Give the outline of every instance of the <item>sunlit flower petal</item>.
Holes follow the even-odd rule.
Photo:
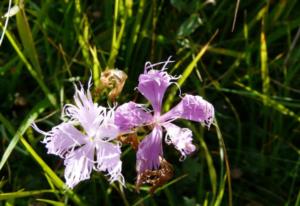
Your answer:
[[[169,59],[165,62],[160,62],[165,64],[162,70],[154,70],[153,67],[156,66],[146,62],[144,74],[139,75],[139,83],[137,89],[150,101],[152,106],[155,113],[159,113],[161,112],[161,108],[162,102],[166,89],[172,84],[174,80],[179,79],[170,75],[166,72],[164,71],[165,67],[170,61]]]
[[[91,144],[87,144],[82,147],[75,150],[68,155],[67,156],[64,162],[65,166],[65,174],[64,174],[66,181],[67,186],[71,188],[72,188],[78,184],[79,182],[90,178],[90,175],[93,168],[94,163],[93,159],[94,157],[94,153],[93,148]]]
[[[184,157],[190,154],[195,151],[196,147],[192,143],[192,132],[190,129],[186,128],[181,128],[171,123],[164,123],[163,126],[166,130],[166,135],[165,140],[167,144],[173,144],[177,150],[179,150],[183,158]]]
[[[117,181],[118,181],[124,185],[125,184],[124,179],[124,178],[121,173],[122,167],[122,163],[120,159],[121,153],[120,145],[101,141],[95,142],[96,148],[96,162],[95,169],[96,171],[100,171],[107,172],[110,178],[109,177],[110,182]]]
[[[141,105],[133,102],[129,102],[120,106],[116,109],[115,116],[115,124],[119,126],[120,130],[124,132],[128,132],[132,129],[139,126],[142,126],[148,123],[153,119],[151,114]]]
[[[70,123],[62,123],[52,128],[49,132],[45,132],[41,130],[34,124],[32,124],[33,128],[44,135],[46,135],[45,136],[42,142],[43,143],[45,144],[49,154],[54,154],[64,158],[66,154],[73,150],[75,147],[84,144],[86,137]]]
[[[96,130],[93,133],[96,140],[101,139],[101,141],[110,141],[116,139],[119,134],[119,129],[117,125],[115,123],[115,113],[114,109],[106,109],[105,112],[102,113],[101,116],[98,116],[99,121],[98,123],[93,130]]]
[[[205,123],[208,127],[212,124],[214,116],[214,107],[210,103],[199,96],[187,95],[186,95],[182,98],[181,102],[169,111],[160,117],[161,121],[164,122],[168,121],[172,121],[179,118]]]
[[[162,128],[158,126],[156,126],[149,135],[148,135],[143,139],[139,145],[138,151],[137,154],[137,161],[136,168],[138,173],[144,172],[146,169],[150,170],[159,168],[160,162],[158,157],[163,156],[162,143]]]
[[[79,122],[83,128],[90,136],[94,135],[94,130],[97,125],[99,122],[99,118],[104,111],[105,113],[105,107],[100,106],[93,102],[89,89],[85,92],[83,87],[81,85],[79,90],[76,85],[75,87],[75,93],[74,97],[75,105],[71,104],[69,104],[65,105],[64,110],[64,114],[69,117],[73,120]]]

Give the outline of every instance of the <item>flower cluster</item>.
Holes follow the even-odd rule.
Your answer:
[[[64,175],[65,177],[67,186],[72,188],[79,183],[79,182],[90,178],[92,170],[107,172],[110,181],[112,182],[116,180],[124,185],[124,179],[121,173],[122,163],[120,159],[121,152],[120,143],[116,142],[115,141],[119,133],[119,129],[114,121],[115,112],[113,108],[107,108],[100,106],[93,102],[90,91],[89,92],[90,82],[86,93],[81,84],[79,90],[75,85],[75,92],[74,99],[75,105],[70,104],[64,105],[63,114],[70,119],[52,128],[48,133],[41,130],[34,124],[33,125],[34,129],[45,136],[43,143],[45,144],[49,154],[57,155],[64,159],[65,171]]]
[[[75,105],[69,104],[64,106],[63,114],[68,117],[68,120],[52,128],[49,132],[45,132],[37,128],[35,124],[33,126],[36,130],[45,136],[43,143],[45,143],[49,153],[57,155],[64,159],[66,184],[72,188],[81,181],[90,178],[91,170],[106,172],[111,181],[120,181],[124,186],[124,179],[121,173],[121,169],[122,163],[120,159],[121,151],[121,141],[119,137],[136,133],[141,128],[150,128],[150,130],[137,146],[136,160],[137,180],[137,186],[147,183],[152,185],[153,189],[158,186],[169,180],[172,173],[172,166],[164,159],[163,150],[163,141],[169,145],[173,145],[180,153],[183,160],[188,155],[195,151],[196,147],[192,142],[192,131],[187,128],[182,128],[173,123],[175,120],[180,119],[190,120],[202,123],[209,127],[213,121],[214,115],[214,107],[200,96],[186,95],[182,97],[180,102],[167,112],[162,113],[162,105],[164,96],[167,89],[171,84],[176,84],[176,80],[181,77],[175,77],[168,74],[166,66],[171,62],[170,58],[165,62],[153,64],[149,62],[145,63],[144,73],[140,75],[137,90],[151,103],[151,108],[147,108],[145,105],[136,103],[131,101],[123,104],[115,108],[107,108],[100,106],[93,102],[89,89],[90,87],[85,92],[81,85],[79,90],[76,86],[74,98]],[[154,68],[160,65],[163,65],[159,71]]]

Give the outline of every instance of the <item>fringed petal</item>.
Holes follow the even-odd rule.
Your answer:
[[[160,165],[160,160],[159,158],[163,156],[162,141],[162,129],[160,126],[156,126],[149,135],[148,135],[143,139],[139,145],[137,153],[137,158],[136,169],[138,173],[139,174],[145,171],[145,170],[149,170],[158,169]]]
[[[165,140],[167,144],[173,144],[177,150],[181,153],[183,159],[188,155],[195,151],[196,147],[192,143],[192,132],[190,129],[186,128],[181,128],[171,123],[164,123],[163,126],[166,130],[166,135]]]
[[[161,122],[173,121],[174,120],[180,118],[199,122],[204,123],[208,128],[212,124],[214,117],[214,109],[213,105],[199,96],[187,95],[186,95],[182,98],[181,102],[169,111],[160,117]]]
[[[146,110],[142,105],[134,103],[135,102],[130,102],[122,105],[117,108],[115,114],[115,124],[119,127],[122,132],[128,132],[134,128],[137,127],[142,126],[148,123],[152,120],[152,116],[150,112],[146,111]]]
[[[106,109],[106,111],[102,113],[102,117],[99,117],[99,120],[98,124],[95,128],[95,138],[96,140],[101,139],[101,141],[110,141],[116,138],[119,134],[119,129],[117,125],[115,123],[115,112],[113,108],[111,109]]]
[[[170,75],[166,72],[164,71],[166,66],[170,61],[171,63],[170,58],[165,62],[163,62],[152,65],[149,61],[145,65],[145,69],[144,74],[139,75],[139,83],[137,88],[141,93],[144,96],[151,102],[153,109],[156,114],[160,114],[161,110],[162,101],[166,90],[173,82],[173,80],[177,80],[178,78]],[[162,70],[154,70],[153,67],[157,65],[164,63]]]
[[[71,152],[66,158],[64,162],[65,167],[65,171],[64,175],[66,180],[66,185],[71,188],[75,187],[78,183],[82,181],[90,178],[90,175],[92,171],[94,163],[93,159],[94,157],[94,152],[93,147],[91,144],[87,144],[82,147]]]
[[[101,106],[99,106],[95,103],[93,102],[89,89],[89,87],[85,93],[83,86],[81,85],[79,90],[76,85],[75,88],[75,93],[74,97],[75,105],[71,104],[69,104],[65,105],[64,110],[64,114],[69,117],[70,117],[71,120],[79,122],[83,128],[89,136],[93,136],[96,128],[100,121],[102,121],[101,117],[104,115],[101,115],[105,112],[106,108]]]
[[[54,154],[59,156],[63,158],[71,151],[76,147],[81,145],[85,143],[86,139],[86,137],[70,123],[62,123],[52,128],[49,132],[45,132],[41,130],[34,124],[32,124],[32,127],[38,132],[44,135],[46,135],[45,136],[42,142],[43,143],[45,144],[49,154]]]
[[[120,145],[107,142],[99,141],[100,142],[95,142],[96,150],[96,159],[95,170],[98,171],[107,172],[109,179],[110,182],[119,181],[122,185],[126,185],[125,184],[124,178],[121,173],[122,169],[122,163],[120,159],[121,153]]]

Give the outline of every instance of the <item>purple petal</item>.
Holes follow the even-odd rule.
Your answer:
[[[93,129],[92,128],[93,132],[91,133],[95,134],[95,139],[99,139],[99,138],[103,141],[110,141],[116,138],[119,134],[119,129],[117,125],[115,123],[115,113],[114,109],[106,109],[106,111],[101,114],[103,115],[99,116],[98,117],[98,121],[95,121],[99,124],[97,126],[97,123]]]
[[[163,155],[162,144],[162,128],[158,126],[156,126],[149,135],[148,135],[143,139],[139,145],[139,147],[137,153],[137,163],[136,167],[138,174],[139,174],[145,171],[145,170],[149,170],[158,169],[160,165],[159,157]]]
[[[110,177],[109,182],[118,181],[123,185],[125,184],[124,179],[124,178],[121,173],[122,167],[122,163],[120,159],[121,153],[120,145],[115,144],[107,142],[99,141],[100,142],[96,142],[96,161],[95,170],[98,171],[102,171],[107,172]]]
[[[166,130],[166,140],[165,140],[167,144],[173,144],[177,150],[179,150],[183,158],[187,155],[188,155],[195,151],[196,147],[192,143],[192,132],[190,129],[186,128],[181,128],[171,123],[164,123],[163,126]]]
[[[213,121],[214,117],[214,109],[213,105],[208,102],[201,97],[199,96],[187,95],[186,94],[178,105],[177,105],[168,112],[160,117],[161,122],[172,121],[178,118],[182,118],[185,119],[199,122],[203,122],[209,127]]]
[[[77,146],[79,146],[85,143],[86,141],[86,137],[70,123],[62,123],[52,128],[49,132],[45,132],[41,130],[34,124],[32,126],[36,131],[46,136],[43,138],[45,139],[41,142],[45,144],[48,151],[48,153],[57,155],[63,158],[71,151]]]
[[[146,110],[142,105],[134,103],[135,102],[129,102],[120,106],[116,109],[115,116],[115,124],[119,127],[121,131],[126,132],[127,132],[136,127],[142,126],[148,123],[152,120],[152,115],[148,112]]]
[[[65,166],[65,172],[64,174],[66,181],[67,186],[71,188],[75,187],[78,183],[82,181],[90,178],[90,175],[93,168],[94,162],[93,160],[94,156],[94,149],[92,145],[91,144],[87,144],[82,147],[73,151],[67,156],[64,162]]]
[[[85,92],[82,86],[81,85],[80,91],[76,86],[75,89],[75,93],[74,97],[75,105],[71,104],[69,104],[65,105],[64,110],[64,114],[69,117],[71,118],[71,120],[79,122],[85,131],[89,136],[93,136],[95,131],[94,130],[97,126],[101,120],[99,120],[103,115],[103,114],[106,110],[104,107],[100,106],[93,102],[89,89]]]
[[[152,69],[148,70],[150,68],[154,68],[152,67],[156,65],[150,65],[146,63],[145,68],[145,72],[139,76],[139,83],[137,88],[151,103],[155,113],[160,113],[161,111],[162,99],[163,101],[164,94],[167,88],[173,83],[172,80],[174,80],[179,79],[170,75],[166,72],[164,70],[166,65],[170,62],[168,58],[168,61],[164,62],[160,62],[165,64],[162,70],[156,70]]]

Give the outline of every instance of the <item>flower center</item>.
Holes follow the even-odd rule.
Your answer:
[[[157,115],[153,117],[153,125],[159,125],[160,123],[160,117],[161,116]]]

